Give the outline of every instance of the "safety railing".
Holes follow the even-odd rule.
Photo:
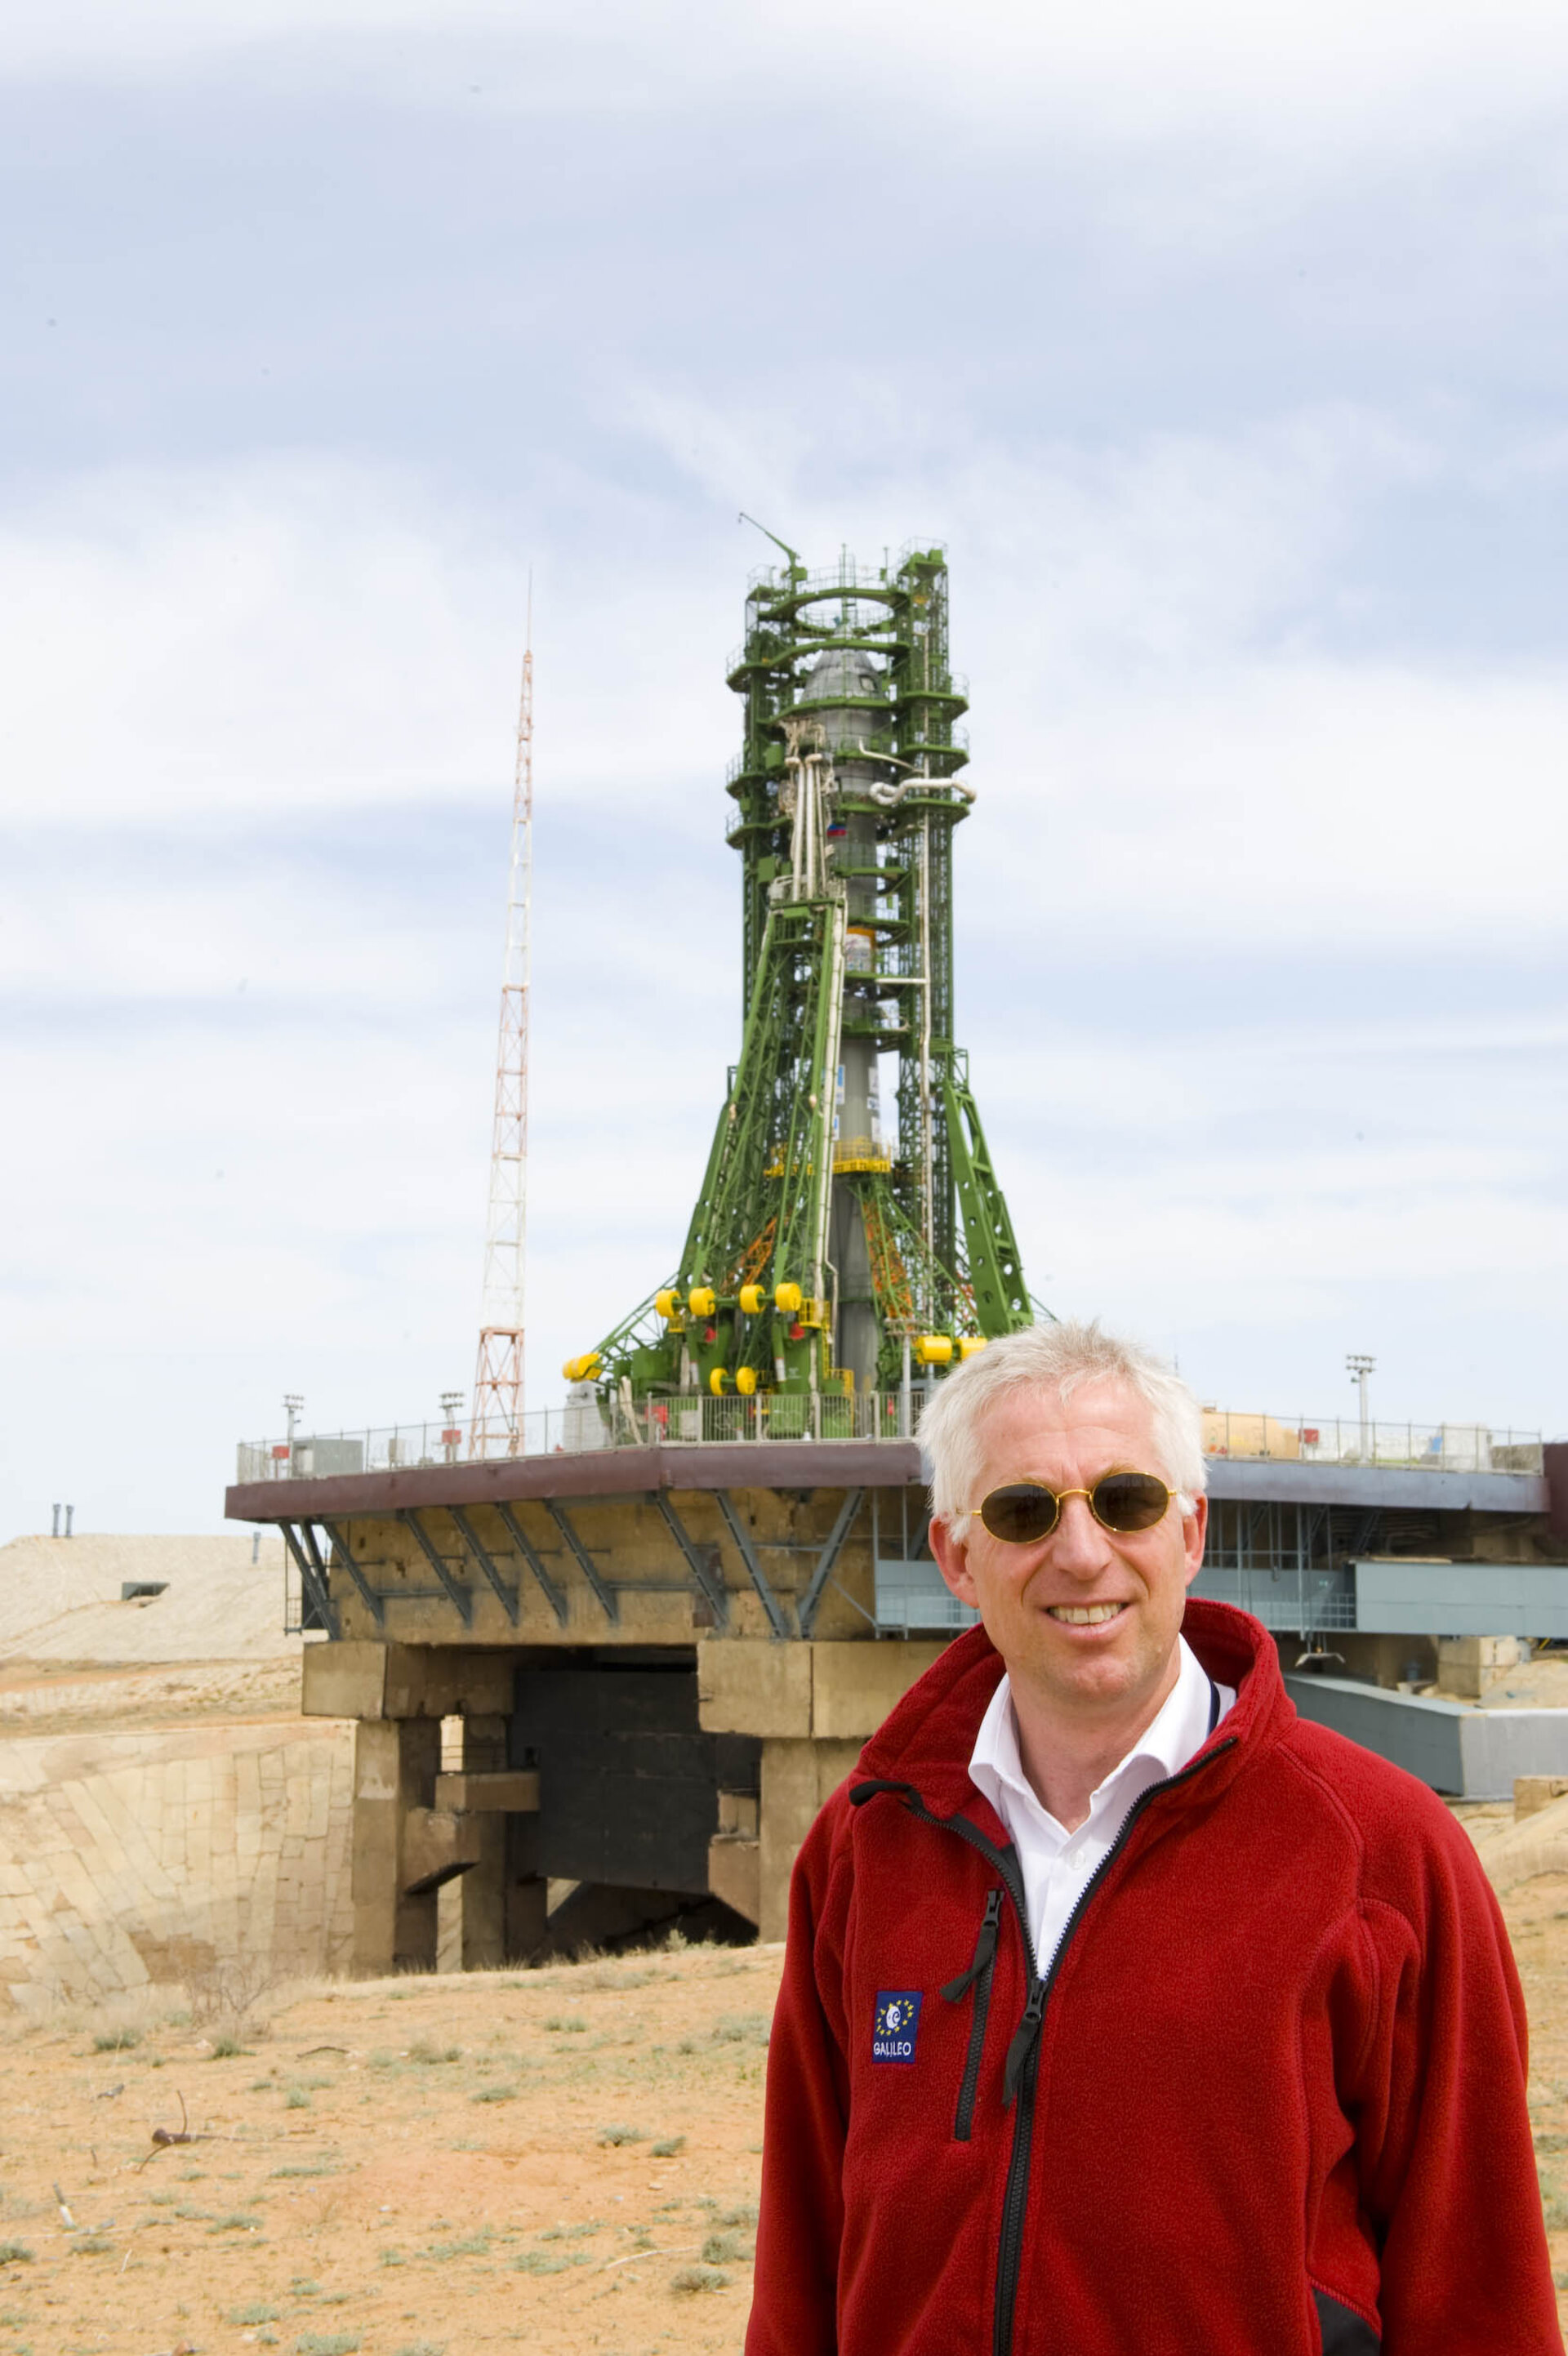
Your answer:
[[[1539,1473],[1542,1470],[1541,1435],[1469,1423],[1422,1423],[1385,1419],[1282,1418],[1268,1415],[1205,1408],[1203,1443],[1206,1455],[1466,1472],[1496,1471]]]
[[[910,1436],[918,1426],[922,1393],[917,1385],[909,1393],[815,1394],[691,1395],[603,1404],[596,1397],[523,1415],[519,1428],[497,1423],[476,1430],[431,1423],[401,1425],[239,1445],[237,1477],[241,1483],[401,1470],[622,1447],[758,1441],[897,1439]]]
[[[519,1426],[410,1423],[239,1444],[237,1478],[242,1483],[324,1477],[628,1447],[771,1441],[897,1440],[917,1434],[926,1387],[918,1382],[907,1392],[725,1395],[690,1394],[630,1401],[593,1395],[524,1415]],[[1539,1473],[1542,1468],[1541,1435],[1468,1424],[1311,1419],[1205,1410],[1204,1447],[1207,1456],[1467,1472]]]

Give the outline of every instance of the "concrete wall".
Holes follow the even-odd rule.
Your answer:
[[[156,1985],[188,1988],[199,1998],[220,1975],[242,1978],[258,1994],[272,1981],[347,1968],[353,1945],[349,1870],[352,1729],[297,1722],[25,1739],[0,1743],[0,2005],[40,2014],[59,2000],[103,1997]]]
[[[1445,1794],[1470,1799],[1511,1799],[1516,1776],[1568,1774],[1568,1709],[1472,1708],[1452,1700],[1373,1689],[1348,1680],[1316,1675],[1287,1675],[1284,1684],[1300,1715],[1362,1744]]]
[[[1568,1567],[1539,1563],[1509,1562],[1487,1563],[1375,1559],[1354,1562],[1357,1625],[1359,1630],[1426,1635],[1482,1636],[1510,1634],[1541,1639],[1568,1637]]]

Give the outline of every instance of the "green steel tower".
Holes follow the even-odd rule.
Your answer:
[[[869,1416],[907,1413],[911,1360],[929,1376],[1036,1315],[954,1032],[952,838],[974,798],[959,776],[969,758],[958,721],[968,704],[949,664],[947,567],[941,549],[914,549],[872,573],[844,557],[833,571],[811,574],[780,541],[787,563],[754,576],[728,684],[745,701],[744,742],[727,783],[736,809],[727,837],[741,859],[745,1028],[677,1270],[594,1351],[566,1363],[568,1380],[595,1383],[607,1409],[667,1419],[658,1401],[755,1400],[745,1428],[856,1431]]]

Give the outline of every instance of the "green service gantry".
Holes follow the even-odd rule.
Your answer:
[[[592,1351],[566,1363],[567,1380],[595,1384],[606,1407],[647,1410],[660,1398],[773,1396],[768,1424],[783,1437],[796,1401],[879,1394],[889,1415],[908,1394],[911,1358],[928,1378],[989,1340],[1036,1321],[1010,1217],[987,1148],[953,1023],[952,836],[974,798],[959,777],[969,755],[957,723],[968,705],[948,659],[948,570],[941,548],[911,549],[873,573],[843,557],[835,570],[812,574],[781,541],[786,563],[752,578],[743,644],[727,682],[745,701],[744,748],[727,780],[743,874],[744,1033],[677,1271]],[[884,1059],[897,1062],[895,1118],[888,1121],[879,1091]]]

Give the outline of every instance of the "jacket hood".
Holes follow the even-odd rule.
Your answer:
[[[1005,1665],[981,1625],[955,1640],[910,1689],[861,1751],[860,1776],[914,1784],[929,1806],[940,1813],[954,1813],[976,1796],[966,1771],[982,1720]],[[1208,1674],[1237,1692],[1237,1701],[1210,1741],[1225,1747],[1231,1756],[1208,1774],[1225,1782],[1289,1732],[1297,1714],[1284,1688],[1274,1641],[1258,1619],[1229,1604],[1188,1596],[1181,1631]]]

